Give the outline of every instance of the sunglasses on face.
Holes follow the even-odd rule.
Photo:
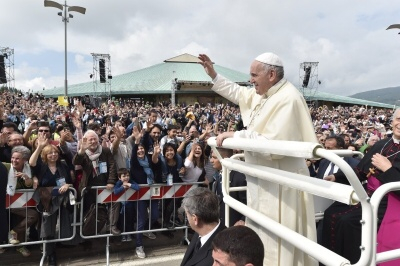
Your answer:
[[[43,132],[48,133],[49,131],[50,130],[45,130],[41,129],[37,131],[39,132]]]

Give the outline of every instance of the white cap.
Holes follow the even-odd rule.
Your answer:
[[[263,63],[270,65],[279,66],[279,67],[283,67],[283,63],[281,59],[275,54],[271,53],[264,53],[258,56],[257,56],[255,60],[256,60]]]

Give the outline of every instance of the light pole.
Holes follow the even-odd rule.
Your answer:
[[[65,59],[65,73],[64,92],[64,96],[68,96],[68,90],[67,71],[67,23],[69,22],[69,18],[73,18],[73,15],[68,13],[74,11],[83,14],[85,14],[86,10],[86,8],[78,6],[68,6],[66,0],[65,1],[64,5],[58,3],[53,1],[48,0],[44,0],[44,6],[47,7],[54,7],[59,9],[63,11],[58,13],[59,16],[62,16],[62,20],[64,23],[65,33],[64,31],[65,37],[65,55],[64,53]]]

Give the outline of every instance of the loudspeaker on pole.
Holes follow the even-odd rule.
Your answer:
[[[100,83],[104,83],[106,82],[105,67],[105,59],[99,59],[99,65],[100,79]]]
[[[7,83],[7,79],[5,69],[4,56],[2,55],[0,55],[0,84],[3,84]]]
[[[306,88],[308,86],[311,72],[311,66],[307,66],[305,69],[305,75],[303,81],[303,88]]]

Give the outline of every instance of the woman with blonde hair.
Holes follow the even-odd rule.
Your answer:
[[[62,202],[64,201],[66,193],[71,186],[73,182],[67,165],[59,160],[60,157],[58,148],[54,145],[48,144],[48,139],[44,134],[40,134],[37,141],[38,146],[30,158],[29,163],[33,168],[37,176],[33,181],[33,186],[36,190],[33,198],[38,202],[38,209],[41,209],[42,213],[42,224],[40,232],[40,237],[50,240],[56,238],[56,232],[57,214]],[[46,244],[46,253],[48,257],[48,265],[56,265],[55,242]],[[52,199],[56,196],[58,199],[58,205]]]

